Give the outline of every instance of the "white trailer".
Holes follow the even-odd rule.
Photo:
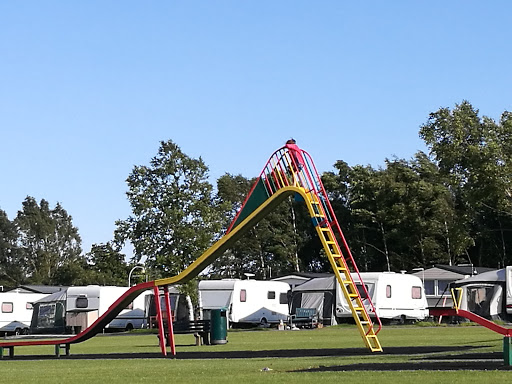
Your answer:
[[[38,300],[48,295],[46,294],[28,292],[22,292],[19,290],[14,290],[12,291],[0,293],[0,303],[1,307],[0,320],[0,334],[13,334],[17,335],[22,334],[28,334],[33,312],[33,303]]]
[[[389,272],[364,272],[360,274],[370,298],[380,319],[389,320],[398,320],[402,322],[409,320],[423,320],[429,316],[428,306],[422,281],[419,277],[409,274]],[[341,290],[340,284],[336,284],[337,288],[336,312],[335,313],[337,318],[344,318],[353,316]],[[363,303],[368,311],[371,310],[365,299]],[[361,285],[356,283],[356,285],[361,294],[363,290]],[[353,279],[357,282],[356,276],[354,274]]]
[[[84,286],[69,287],[67,290],[66,303],[66,325],[69,327],[74,327],[77,332],[77,328],[84,329],[91,325],[96,319],[104,314],[112,304],[126,292],[130,288],[126,287],[90,285]],[[104,328],[111,329],[123,329],[127,330],[145,328],[147,324],[145,307],[147,294],[151,294],[150,290],[141,294],[110,323]]]
[[[289,284],[283,282],[273,281],[247,280],[231,279],[225,279],[221,280],[204,280],[200,281],[198,286],[202,309],[206,311],[214,309],[226,308],[228,319],[229,323],[240,323],[259,324],[264,325],[273,323],[286,322],[289,315],[288,298]]]

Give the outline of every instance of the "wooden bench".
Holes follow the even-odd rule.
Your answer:
[[[181,321],[173,322],[173,334],[193,334],[196,340],[196,345],[209,345],[210,341],[209,337],[210,333],[210,320],[195,320],[191,321]],[[167,341],[169,340],[168,329],[165,320],[164,323],[164,331],[165,337]]]
[[[296,308],[295,313],[296,314],[292,314],[291,319],[292,327],[298,325],[307,326],[313,328],[317,325],[318,321],[317,320],[317,313],[316,308]]]

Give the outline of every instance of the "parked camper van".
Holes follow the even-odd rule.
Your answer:
[[[399,320],[403,322],[407,320],[423,320],[429,316],[428,310],[428,306],[422,282],[419,277],[407,274],[389,272],[375,273],[368,272],[360,274],[379,318],[387,320]],[[347,310],[350,311],[343,296],[342,305],[337,304],[336,315],[340,317],[346,316]],[[357,288],[361,291],[361,286]]]
[[[226,308],[228,313],[228,322],[233,323],[265,324],[278,323],[281,321],[287,321],[289,314],[288,301],[287,296],[290,289],[289,284],[283,282],[271,281],[227,279],[221,280],[203,280],[199,282],[199,290],[202,308],[206,311],[213,309]]]
[[[77,333],[88,327],[108,310],[111,305],[127,291],[128,287],[88,285],[90,286],[78,286],[70,287],[66,290],[47,297],[35,303],[35,309],[30,328],[31,333],[40,334],[73,332]],[[148,291],[141,294],[110,323],[104,328],[127,330],[146,327],[145,296],[152,291]]]
[[[360,274],[380,320],[422,320],[428,317],[428,308],[421,279],[414,275],[389,272],[374,273],[369,272]],[[325,324],[335,324],[345,319],[352,318],[352,314],[339,285],[334,277],[313,279],[295,288],[292,295],[292,306],[291,313],[294,314],[296,308],[317,308],[318,318]],[[363,295],[363,288],[357,284],[358,291]],[[369,312],[369,305],[365,306]],[[356,276],[352,276],[356,282]]]
[[[46,296],[46,294],[23,292],[17,290],[6,292],[0,293],[0,303],[1,307],[0,320],[0,334],[6,335],[7,334],[28,334],[33,311],[33,303],[38,300]]]

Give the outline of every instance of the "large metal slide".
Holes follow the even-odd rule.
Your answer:
[[[225,235],[216,242],[186,269],[176,276],[152,281],[133,286],[111,305],[107,311],[90,326],[78,334],[66,338],[48,339],[18,339],[4,340],[0,342],[0,351],[3,356],[4,347],[8,349],[10,355],[14,356],[14,347],[34,345],[56,345],[56,355],[63,345],[69,353],[69,345],[85,341],[97,334],[108,324],[142,292],[151,289],[158,293],[158,287],[163,287],[167,294],[167,286],[185,282],[195,277],[287,198],[294,198],[305,203],[332,267],[347,301],[350,305],[356,325],[367,347],[372,351],[383,351],[376,335],[381,328],[380,322],[372,305],[368,313],[362,300],[369,299],[367,292],[362,298],[350,273],[356,273],[358,283],[364,288],[358,270],[342,233],[316,169],[309,154],[295,146],[287,146],[275,151],[268,161],[241,208]],[[378,328],[374,329],[370,314],[378,321]],[[161,338],[162,351],[165,355],[165,344]]]

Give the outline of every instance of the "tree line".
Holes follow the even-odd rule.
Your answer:
[[[512,160],[512,114],[504,111],[499,121],[483,116],[466,100],[451,109],[443,108],[430,114],[427,122],[420,127],[419,134],[428,148],[428,153],[418,151],[412,159],[386,159],[382,167],[350,165],[341,160],[336,161],[332,170],[322,174],[322,180],[359,268],[364,271],[397,271],[439,264],[471,263],[476,266],[501,267],[512,263]],[[241,175],[225,174],[218,179],[216,188],[208,181],[208,167],[201,158],[195,159],[184,154],[177,144],[169,140],[161,142],[158,152],[147,165],[135,166],[127,179],[127,197],[133,212],[128,218],[117,221],[114,237],[110,243],[93,245],[90,251],[83,255],[79,233],[65,209],[59,203],[52,209],[46,201],[27,197],[12,222],[0,208],[0,285],[13,286],[25,283],[70,285],[101,284],[125,285],[128,273],[134,264],[143,260],[151,279],[175,275],[187,267],[224,233],[242,204],[254,180]],[[291,200],[286,201],[215,261],[205,272],[212,277],[241,278],[247,271],[262,279],[293,272],[325,272],[331,270],[304,205]],[[128,263],[121,251],[128,241],[133,245],[134,257]]]

